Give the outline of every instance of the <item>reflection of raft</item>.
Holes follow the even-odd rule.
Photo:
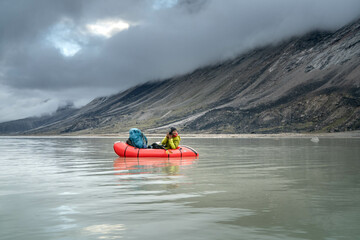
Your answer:
[[[168,173],[172,175],[176,174],[182,166],[183,167],[190,166],[196,162],[198,158],[196,157],[187,157],[179,158],[175,157],[170,159],[162,158],[154,158],[148,157],[144,158],[140,158],[118,157],[114,162],[114,169],[119,172],[115,174],[121,175],[136,174],[149,173],[153,173],[159,169]]]
[[[171,149],[167,150],[163,149],[142,149],[136,148],[125,143],[120,141],[114,143],[114,150],[117,155],[121,157],[141,157],[139,158],[147,157],[151,157],[172,158],[193,157],[197,157],[199,154],[193,149],[187,146],[180,146],[176,149]]]

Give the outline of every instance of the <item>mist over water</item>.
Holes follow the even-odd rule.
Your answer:
[[[0,144],[0,225],[1,239],[170,239],[268,239],[356,239],[360,234],[358,226],[360,219],[360,161],[360,139],[321,139],[314,143],[310,138],[252,139],[183,139],[182,144],[194,147],[200,154],[200,159],[169,160],[165,159],[149,162],[144,159],[119,159],[112,150],[112,143],[120,139],[104,138],[14,138],[0,137]]]

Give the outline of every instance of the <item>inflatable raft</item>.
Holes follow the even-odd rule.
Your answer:
[[[199,155],[196,150],[190,147],[186,146],[180,146],[176,149],[171,149],[167,150],[163,149],[144,149],[136,148],[127,144],[124,142],[119,141],[114,143],[114,150],[117,155],[121,157],[133,157],[142,158],[146,157],[146,158],[150,157],[155,158],[153,157],[160,158],[173,158],[192,157],[196,157]]]

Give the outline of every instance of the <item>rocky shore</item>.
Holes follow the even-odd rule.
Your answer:
[[[287,133],[265,134],[208,134],[204,133],[198,134],[184,134],[180,133],[181,138],[185,139],[188,138],[312,138],[316,137],[321,138],[360,138],[360,131],[348,131],[346,132],[324,133]],[[2,137],[17,138],[127,138],[129,133],[118,133],[116,134],[93,134],[79,135],[75,134],[53,135],[28,135],[6,136]],[[160,134],[148,133],[144,132],[147,138],[161,138],[165,136],[165,134]]]

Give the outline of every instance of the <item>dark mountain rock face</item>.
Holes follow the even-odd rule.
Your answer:
[[[137,127],[148,132],[156,132],[160,129],[171,125],[178,126],[182,132],[231,133],[253,133],[302,132],[320,131],[324,132],[345,131],[360,129],[360,20],[335,32],[314,32],[299,38],[294,38],[277,45],[260,48],[219,64],[202,68],[188,74],[161,81],[145,83],[113,96],[98,98],[82,108],[55,118],[31,118],[0,124],[0,133],[5,134],[17,133],[26,134],[53,134],[74,133],[78,134],[126,132],[130,127]]]
[[[34,117],[22,119],[1,123],[0,124],[0,134],[11,134],[9,135],[16,134],[23,134],[27,132],[27,131],[31,131],[38,128],[43,128],[56,122],[60,122],[66,119],[71,116],[78,111],[72,105],[68,105],[59,108],[55,113],[46,115],[41,117]]]

